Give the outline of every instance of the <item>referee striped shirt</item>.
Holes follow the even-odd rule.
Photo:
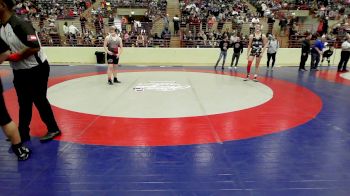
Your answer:
[[[0,53],[2,53],[9,50],[13,53],[21,52],[23,50],[27,48],[40,48],[40,42],[36,32],[32,25],[28,22],[24,20],[13,14],[10,18],[5,24],[1,24],[0,33]],[[10,62],[11,67],[15,70],[28,69],[37,66],[43,62],[47,60],[47,58],[41,48],[39,52],[20,61],[16,62]]]

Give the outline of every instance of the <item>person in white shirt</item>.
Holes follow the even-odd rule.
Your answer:
[[[67,22],[65,22],[63,26],[63,31],[65,36],[67,37],[69,34],[69,30]]]
[[[77,27],[75,27],[72,23],[68,28],[69,34],[75,36],[76,36],[76,35],[79,31]]]
[[[267,70],[269,70],[270,61],[271,57],[272,59],[271,69],[272,71],[275,63],[275,61],[277,51],[279,48],[279,43],[277,39],[276,39],[274,35],[270,34],[268,37],[269,42],[267,50]]]
[[[117,12],[113,14],[114,16],[114,22],[113,22],[116,29],[120,32],[122,32],[122,19],[117,13]]]
[[[80,31],[72,24],[68,27],[68,31],[69,41],[72,46],[76,46],[77,44],[77,33]]]
[[[346,40],[342,43],[341,47],[342,49],[341,53],[341,57],[340,61],[338,65],[338,72],[348,72],[347,68],[347,64],[350,56],[350,36],[348,33],[346,36]]]

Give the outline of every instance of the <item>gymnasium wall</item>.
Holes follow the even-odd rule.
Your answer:
[[[195,66],[211,66],[215,64],[219,55],[219,49],[215,48],[148,48],[124,48],[124,51],[119,62],[123,65],[172,65]],[[96,60],[95,51],[103,51],[103,48],[89,47],[44,47],[44,51],[45,51],[51,64],[96,64]],[[299,48],[282,48],[278,50],[276,60],[276,66],[295,66],[299,65],[301,49]],[[340,49],[336,50],[331,58],[332,65],[337,65],[340,58]],[[246,48],[240,58],[239,62],[239,66],[246,65]],[[228,52],[228,56],[225,65],[230,65],[232,54],[232,49]],[[261,63],[261,65],[266,65],[266,52]],[[310,55],[306,66],[309,66],[311,56]]]

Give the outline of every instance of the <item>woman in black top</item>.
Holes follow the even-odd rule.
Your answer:
[[[220,49],[220,53],[219,58],[217,61],[215,67],[214,65],[214,69],[216,69],[221,59],[223,58],[222,66],[222,70],[224,70],[224,66],[227,55],[227,51],[230,45],[230,43],[227,36],[224,36],[223,40],[221,41],[219,45]]]

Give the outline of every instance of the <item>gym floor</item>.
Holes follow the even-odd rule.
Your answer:
[[[107,85],[106,66],[52,66],[48,94],[57,121],[63,134],[56,140],[41,144],[38,137],[44,134],[46,129],[34,107],[31,129],[32,140],[26,143],[33,151],[31,159],[20,163],[10,151],[4,135],[0,133],[0,195],[135,195],[166,196],[247,195],[251,196],[260,195],[276,196],[285,195],[315,195],[346,196],[350,194],[350,73],[337,73],[335,67],[322,67],[320,72],[298,72],[296,67],[279,67],[271,71],[261,67],[259,81],[243,81],[246,69],[240,66],[236,71],[227,69],[214,71],[213,67],[123,66],[119,68],[118,79],[123,83],[111,85]],[[11,69],[5,66],[0,68],[0,73],[4,86],[6,103],[13,119],[18,123],[18,107],[16,94],[13,87]]]

